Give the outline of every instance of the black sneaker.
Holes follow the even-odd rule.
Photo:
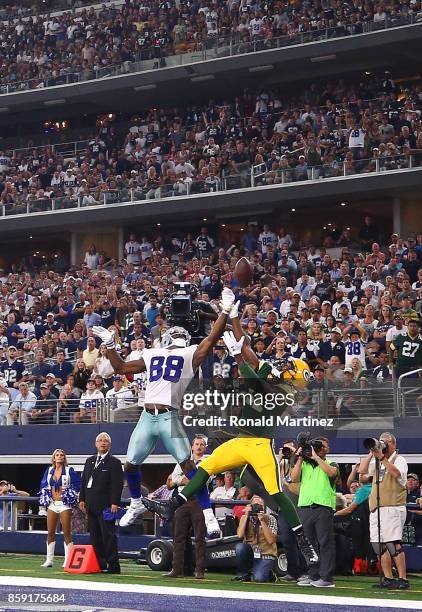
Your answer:
[[[393,578],[389,578],[383,577],[380,585],[379,583],[373,585],[373,588],[379,588],[392,590],[396,590],[398,587],[398,580],[397,580]]]
[[[231,579],[232,582],[251,582],[251,576],[250,574],[246,574],[244,575],[236,576],[232,578]]]
[[[172,518],[175,512],[186,500],[182,496],[177,495],[169,499],[170,500],[158,501],[152,500],[146,497],[142,497],[142,501],[145,507],[150,511],[157,514],[163,518],[169,520]]]
[[[399,578],[397,582],[398,582],[397,589],[402,590],[406,590],[410,589],[410,584],[408,580],[406,579]]]
[[[303,555],[308,566],[315,565],[318,561],[318,556],[314,548],[307,537],[303,534],[297,535],[297,540],[298,546],[302,554]]]

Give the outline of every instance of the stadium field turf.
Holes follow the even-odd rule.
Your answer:
[[[377,582],[377,577],[369,577],[339,576],[335,578],[336,588],[328,589],[316,589],[312,587],[298,587],[295,583],[291,583],[280,580],[272,584],[242,583],[231,581],[232,575],[217,573],[207,573],[204,580],[196,580],[191,577],[187,577],[183,579],[164,579],[161,572],[152,571],[145,565],[138,565],[132,560],[122,560],[121,565],[122,571],[121,575],[85,574],[70,575],[61,569],[62,557],[57,557],[53,568],[40,568],[41,563],[45,560],[43,556],[0,553],[0,577],[15,576],[67,580],[71,581],[76,579],[81,581],[105,583],[127,584],[174,587],[178,586],[193,589],[209,589],[219,591],[244,591],[260,593],[271,592],[275,593],[312,594],[317,592],[321,596],[321,591],[328,597],[349,597],[391,600],[422,601],[422,576],[410,576],[411,590],[407,591],[388,591],[373,587]]]

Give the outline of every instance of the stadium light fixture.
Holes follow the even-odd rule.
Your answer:
[[[311,63],[317,63],[321,62],[332,61],[336,59],[336,55],[334,54],[328,54],[330,55],[326,55],[314,57],[310,58]]]
[[[251,67],[248,69],[250,73],[257,73],[262,72],[269,71],[274,69],[274,65],[268,64],[269,65],[264,65]]]
[[[157,85],[152,83],[153,84],[148,84],[137,86],[133,88],[135,92],[144,91],[153,90],[157,88]]]
[[[66,100],[64,99],[52,99],[54,100],[50,100],[44,101],[44,105],[47,106],[55,106],[59,105],[66,104]]]
[[[215,76],[211,74],[207,75],[203,75],[192,77],[190,78],[191,82],[202,82],[215,79]]]

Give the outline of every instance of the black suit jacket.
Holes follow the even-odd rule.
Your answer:
[[[108,453],[95,469],[97,455],[93,455],[86,460],[82,476],[81,487],[79,499],[86,503],[87,510],[94,514],[99,514],[106,508],[113,504],[120,505],[121,496],[123,487],[123,474],[121,461]],[[89,489],[87,485],[92,475],[92,485]]]

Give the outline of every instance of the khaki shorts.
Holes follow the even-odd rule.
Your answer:
[[[401,542],[402,539],[403,529],[406,519],[406,506],[392,506],[390,507],[380,507],[380,523],[381,527],[380,532],[380,540],[382,543],[393,542]],[[370,514],[370,541],[375,543],[379,541],[378,530],[378,524],[377,511],[375,511]]]

